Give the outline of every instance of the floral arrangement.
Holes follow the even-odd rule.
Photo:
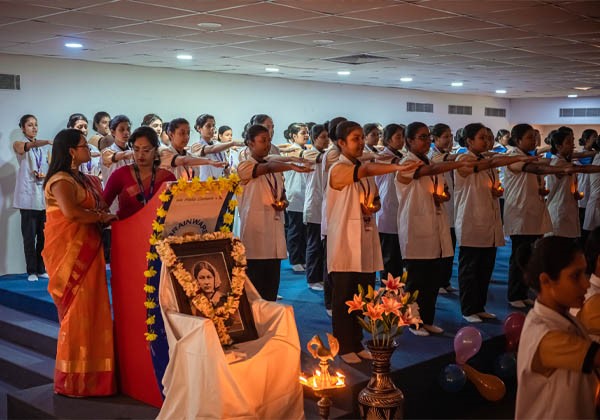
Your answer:
[[[357,318],[363,329],[370,333],[375,347],[387,347],[393,345],[393,339],[402,333],[403,327],[412,324],[418,327],[421,321],[416,300],[419,292],[410,293],[404,291],[405,281],[407,275],[406,271],[402,277],[395,278],[389,273],[387,280],[381,280],[385,287],[375,290],[371,285],[366,292],[362,286],[358,285],[358,292],[351,301],[347,301],[348,313],[359,311]]]
[[[181,178],[175,183],[169,185],[165,191],[158,196],[162,204],[157,210],[157,216],[152,225],[152,233],[149,239],[150,249],[146,255],[149,267],[143,272],[147,280],[144,289],[146,296],[145,305],[147,316],[146,320],[147,330],[144,337],[151,343],[157,339],[162,329],[162,321],[158,305],[158,291],[159,275],[161,264],[156,246],[162,238],[165,220],[171,203],[174,197],[183,194],[191,197],[196,194],[203,196],[209,194],[216,194],[220,195],[232,193],[238,196],[243,192],[238,175],[234,173],[225,178],[214,179],[210,177],[202,183],[197,176],[190,181]],[[230,233],[234,217],[233,212],[237,204],[237,200],[231,199],[228,204],[228,211],[222,216],[221,225],[219,232],[225,234]]]
[[[232,233],[220,232],[181,236],[172,236],[160,241],[156,244],[156,249],[161,259],[166,265],[182,287],[186,295],[190,300],[192,305],[205,317],[211,320],[215,325],[221,344],[230,346],[233,342],[227,331],[225,323],[229,317],[237,312],[240,300],[244,290],[244,284],[247,278],[246,271],[246,265],[245,248],[239,239],[233,237]],[[228,238],[232,243],[232,251],[231,255],[234,261],[232,276],[231,289],[225,301],[215,306],[200,290],[199,283],[176,256],[170,245],[174,243],[178,244],[190,242],[219,240]]]

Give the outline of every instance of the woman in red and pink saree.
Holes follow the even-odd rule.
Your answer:
[[[48,290],[56,305],[60,323],[54,380],[54,393],[75,397],[112,395],[116,392],[112,321],[100,229],[99,225],[112,222],[117,216],[108,213],[102,199],[100,181],[96,178],[87,176],[78,171],[79,165],[90,160],[90,152],[85,138],[79,130],[67,129],[58,133],[54,139],[52,159],[45,183],[45,192],[47,219],[45,227],[46,243],[42,254],[49,276]]]

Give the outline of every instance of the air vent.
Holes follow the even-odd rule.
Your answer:
[[[407,102],[407,112],[420,112],[433,113],[433,104],[425,103],[419,103]]]
[[[490,108],[486,107],[485,110],[485,116],[494,117],[506,117],[506,109],[500,108]]]
[[[560,108],[559,117],[600,117],[600,108]]]
[[[0,74],[0,89],[11,90],[20,90],[20,75],[4,74]]]
[[[472,115],[472,106],[451,105],[449,105],[448,108],[448,114],[465,115]]]
[[[368,54],[358,54],[356,55],[344,56],[325,59],[325,61],[329,61],[339,63],[354,65],[373,63],[377,62],[386,61],[390,60],[390,58],[381,56],[377,56]]]

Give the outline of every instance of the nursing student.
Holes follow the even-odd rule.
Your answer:
[[[359,159],[363,153],[365,145],[363,129],[357,122],[343,121],[336,127],[337,144],[341,152],[339,159],[331,166],[327,180],[326,194],[327,198],[326,210],[327,220],[327,266],[332,282],[332,321],[333,335],[338,339],[341,357],[346,363],[357,363],[372,356],[362,345],[362,329],[354,314],[349,313],[345,301],[351,301],[358,290],[359,284],[363,287],[374,286],[377,271],[383,269],[382,256],[375,214],[380,208],[379,194],[374,177],[398,171],[401,173],[413,171],[423,163],[409,162],[405,164],[384,164],[372,162],[361,163]]]
[[[419,291],[417,301],[424,328],[408,328],[414,335],[427,336],[431,333],[442,333],[443,329],[433,324],[438,290],[445,278],[445,259],[454,255],[448,220],[443,203],[450,198],[444,187],[443,173],[458,168],[475,166],[475,162],[465,161],[432,163],[427,157],[430,146],[430,133],[426,124],[419,122],[413,122],[406,127],[406,147],[408,151],[402,162],[423,165],[409,172],[399,172],[395,181],[399,205],[398,216],[398,231],[401,252],[408,276],[405,290],[412,292]]]
[[[110,134],[109,124],[111,119],[109,114],[104,111],[99,111],[94,115],[93,119],[92,128],[96,132],[88,141],[89,144],[91,144],[98,149],[100,139]]]
[[[21,229],[27,272],[29,281],[37,281],[39,277],[48,278],[41,254],[44,247],[44,226],[46,219],[45,204],[43,184],[48,170],[52,146],[52,141],[37,139],[38,127],[38,121],[34,115],[26,114],[19,119],[19,127],[22,131],[23,139],[13,142],[13,149],[16,154],[19,167],[17,175],[13,203],[13,207],[19,210],[21,218]]]
[[[504,233],[511,237],[512,249],[509,265],[508,287],[507,294],[509,304],[516,308],[524,308],[528,305],[532,305],[533,301],[528,298],[528,289],[523,280],[523,273],[516,260],[517,251],[522,246],[529,246],[542,236],[552,231],[552,224],[544,196],[548,194],[543,177],[545,175],[557,174],[566,175],[574,172],[572,165],[558,167],[549,165],[547,161],[539,162],[518,162],[507,166],[505,170],[505,182]],[[508,156],[528,156],[536,148],[534,130],[529,124],[517,124],[511,131],[510,143],[512,147]]]
[[[378,229],[382,253],[383,265],[383,269],[380,274],[382,279],[386,279],[389,273],[394,277],[402,276],[403,270],[403,265],[398,236],[397,218],[398,202],[394,180],[395,178],[395,173],[389,173],[375,177],[375,181],[379,191],[381,205],[381,209],[376,213],[376,221]],[[404,146],[404,126],[392,123],[386,126],[383,131],[383,140],[384,150],[380,153],[383,155],[388,155],[392,157],[391,163],[397,164],[404,157],[401,151]]]
[[[314,171],[310,172],[306,175],[306,191],[303,209],[303,221],[306,226],[307,237],[306,252],[306,275],[308,286],[313,290],[320,291],[324,290],[324,280],[326,273],[324,258],[325,254],[321,237],[322,205],[324,189],[323,174],[323,158],[327,148],[329,147],[329,138],[328,133],[323,124],[315,124],[311,129],[311,136],[313,148],[304,155],[306,159],[314,162]]]
[[[578,184],[579,179],[576,173],[588,173],[600,172],[600,167],[593,165],[583,165],[571,166],[571,160],[574,150],[574,138],[572,133],[559,130],[551,136],[551,151],[553,155],[550,165],[556,167],[571,167],[574,172],[569,174],[555,174],[547,177],[547,185],[550,192],[546,200],[552,223],[554,235],[570,238],[579,238],[581,234],[579,216],[578,202],[583,196]]]
[[[306,258],[306,227],[303,221],[303,214],[306,189],[307,175],[299,172],[288,172],[284,177],[284,183],[286,194],[289,204],[287,208],[287,233],[286,240],[290,263],[294,272],[299,273],[305,272]],[[286,156],[295,156],[303,158],[309,138],[308,127],[303,123],[292,123],[284,133],[284,136],[292,146],[283,154]]]
[[[587,272],[590,276],[590,286],[585,297],[586,299],[581,310],[577,315],[578,318],[583,325],[590,336],[596,342],[600,343],[600,226],[589,233],[585,246],[585,254],[587,262]]]
[[[488,289],[495,263],[497,247],[505,245],[500,209],[499,199],[503,193],[496,168],[518,162],[529,162],[535,160],[535,157],[527,156],[483,155],[493,143],[487,138],[486,129],[481,123],[473,123],[464,127],[465,145],[468,151],[458,156],[457,161],[475,161],[477,166],[460,168],[454,171],[454,199],[456,214],[456,233],[459,246],[459,259],[458,275],[461,310],[464,319],[471,323],[478,323],[485,319],[495,319],[495,315],[486,311]]]
[[[90,151],[91,159],[84,163],[82,163],[79,169],[83,174],[99,177],[101,176],[101,154],[98,148],[88,140],[88,144]],[[88,134],[88,120],[83,114],[75,113],[70,116],[67,123],[67,128],[73,128],[81,131],[86,139]]]
[[[309,172],[311,168],[283,162],[265,160],[271,149],[271,140],[268,129],[261,125],[253,125],[247,130],[245,142],[249,152],[249,157],[238,165],[238,174],[244,187],[244,193],[238,197],[239,202],[240,226],[240,238],[246,247],[247,273],[249,278],[263,299],[271,301],[276,301],[280,280],[280,272],[281,260],[287,258],[284,228],[284,213],[287,203],[283,182],[282,172],[288,171]]]
[[[202,165],[209,165],[221,168],[226,167],[226,162],[222,162],[201,157],[193,153],[188,152],[187,148],[190,138],[190,124],[185,118],[176,118],[169,123],[167,131],[170,141],[170,146],[160,148],[159,153],[161,162],[160,167],[171,171],[177,179],[183,178],[189,181],[197,175],[195,167]]]
[[[114,143],[110,146],[102,150],[102,163],[101,167],[103,184],[106,185],[111,174],[117,169],[130,164],[134,154],[128,145],[128,141],[131,129],[131,123],[128,117],[124,115],[117,115],[111,120],[109,125],[111,134],[114,139]],[[115,203],[111,208],[111,212],[115,214],[118,207]]]
[[[538,240],[533,247],[529,261],[526,265],[526,279],[528,286],[538,292],[534,306],[528,313],[522,330],[517,361],[517,377],[518,383],[515,419],[586,419],[597,418],[595,398],[599,384],[597,372],[600,367],[600,345],[591,340],[583,325],[569,313],[569,309],[582,307],[590,283],[586,274],[586,259],[577,242],[568,238],[552,236]],[[520,252],[527,253],[527,247]]]
[[[451,128],[447,125],[442,123],[438,123],[431,129],[432,141],[428,154],[428,158],[433,162],[454,161],[460,154],[451,154],[452,144],[453,140]],[[445,188],[450,199],[442,204],[446,213],[454,250],[456,246],[456,240],[454,216],[454,175],[452,171],[448,171],[443,173]],[[450,285],[450,280],[452,276],[453,262],[453,257],[446,257],[443,270],[444,272],[442,283],[439,288],[439,293],[444,294],[457,291]],[[459,141],[464,141],[462,137]]]

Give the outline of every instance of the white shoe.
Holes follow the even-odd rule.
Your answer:
[[[31,282],[34,282],[39,280],[38,276],[35,274],[29,274],[27,280]]]
[[[319,291],[323,291],[324,289],[323,283],[319,282],[315,282],[317,283],[309,283],[308,287],[312,290]]]
[[[518,300],[514,301],[509,301],[509,305],[515,308],[521,309],[526,308],[526,306],[523,300]]]
[[[455,288],[450,285],[444,288],[448,293],[450,293],[455,292],[459,290]]]
[[[357,353],[357,355],[361,358],[367,360],[372,360],[373,358],[373,357],[370,351],[366,349],[364,349]]]
[[[422,327],[421,327],[418,329],[409,327],[408,330],[413,334],[417,336],[428,336],[430,335],[429,332]]]
[[[41,278],[45,279],[49,279],[49,275],[46,273],[41,273],[43,274],[39,274],[38,277]]]
[[[440,293],[438,294],[448,294],[448,292],[445,288],[441,287],[440,287],[438,292]]]
[[[329,317],[332,317],[332,309],[326,309],[326,312]]]
[[[477,314],[473,314],[468,316],[463,316],[463,317],[467,322],[472,323],[481,323],[482,321],[481,317]]]
[[[354,364],[362,362],[362,360],[356,353],[352,352],[353,353],[348,353],[340,356],[342,360],[348,364]]]
[[[292,265],[292,270],[297,273],[305,272],[305,269],[303,265],[301,264],[296,264]]]
[[[281,300],[285,298],[283,296],[278,294],[276,298],[276,300]]]
[[[436,334],[440,334],[444,332],[444,330],[438,326],[426,324],[423,324],[423,328],[429,332],[429,333]]]
[[[482,319],[496,319],[497,317],[495,314],[491,313],[483,312],[479,312],[481,313],[477,313],[477,317],[478,316]]]
[[[532,299],[526,298],[528,299],[524,299],[523,302],[527,305],[532,306],[534,305],[534,301]]]

